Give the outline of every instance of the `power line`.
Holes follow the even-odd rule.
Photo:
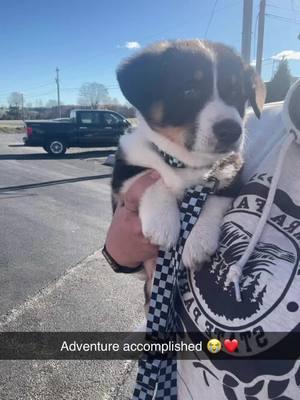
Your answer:
[[[36,87],[35,89],[30,89],[29,91],[27,90],[23,91],[25,90],[21,91],[24,92],[28,94],[33,94],[37,91],[35,90],[39,88],[49,87],[50,86],[54,86],[54,83],[52,82],[46,85],[41,85],[40,87]]]
[[[230,8],[238,3],[240,3],[241,0],[233,0],[232,2],[227,4],[226,6],[219,8],[214,12],[217,13],[218,13],[226,9]]]
[[[210,26],[215,14],[234,6],[235,4],[240,2],[240,0],[234,0],[229,3],[225,6],[221,8],[216,9],[217,7],[218,0],[215,0],[215,1],[206,29],[204,38],[206,36],[210,27]],[[112,50],[108,52],[107,50],[101,52],[89,57],[88,62],[85,61],[80,63],[75,63],[75,66],[87,65],[96,58],[103,55],[111,54],[117,50],[117,48],[115,48],[112,52]],[[155,35],[149,35],[144,38],[146,42],[156,36],[157,36],[157,32]],[[74,63],[71,64],[62,66],[65,69],[74,68]],[[187,26],[185,25],[190,25],[190,21],[188,21],[180,25],[181,28]],[[178,24],[172,24],[168,29],[176,27],[177,28],[178,28]],[[161,31],[160,36],[165,36],[167,32],[162,32]]]
[[[297,25],[300,25],[300,20],[295,20],[292,18],[285,17],[273,14],[267,13],[265,15],[270,18],[272,18],[280,21],[289,23],[293,23]]]
[[[223,10],[231,7],[241,1],[239,0],[234,0],[225,6],[220,8],[217,8],[218,4],[218,0],[215,0],[210,15],[205,31],[205,33],[204,37],[206,37],[208,33],[216,13],[223,11]],[[103,51],[95,55],[90,57],[82,63],[75,63],[75,67],[77,66],[84,65],[88,65],[96,58],[104,54],[107,55],[107,51]],[[110,87],[106,86],[109,90],[119,90],[119,87],[114,85],[115,86]],[[30,96],[31,98],[34,97],[38,98],[39,96],[43,96],[48,94],[39,94],[37,92],[35,96]],[[37,89],[40,87],[49,86],[53,83],[49,83],[45,85],[41,85],[34,88],[32,89]],[[118,49],[116,48],[111,50],[109,53],[113,53]],[[73,62],[71,66],[66,66],[67,69],[71,67],[74,68],[74,64]],[[22,90],[22,92],[24,92],[26,97],[28,97],[27,91]],[[80,88],[76,89],[77,90]],[[8,92],[7,95],[9,94]],[[1,93],[0,96],[1,98]]]
[[[25,100],[39,99],[41,97],[48,96],[50,95],[55,96],[56,93],[57,95],[57,90],[53,89],[52,91],[45,92],[28,95],[28,93],[23,93]],[[60,93],[63,92],[72,92],[79,91],[80,89],[80,87],[72,88],[61,88],[60,86]],[[119,86],[115,85],[110,85],[112,86],[105,86],[109,91],[114,90],[120,90]],[[7,94],[9,95],[11,92]]]
[[[26,93],[26,95],[34,93],[36,89],[44,87],[53,86],[53,82],[51,83],[40,85],[30,89],[24,90],[15,90],[15,91],[23,93]],[[0,92],[0,97],[5,97],[10,95],[13,91],[12,89],[11,91],[7,92]],[[27,91],[29,90],[29,92]]]
[[[274,8],[280,10],[291,12],[291,11],[291,9],[286,7],[282,7],[268,2],[267,7]],[[293,10],[292,12],[295,13],[299,13],[300,11],[300,9],[295,7],[293,4]]]
[[[204,37],[206,37],[210,28],[211,24],[216,13],[220,12],[235,5],[237,3],[241,1],[239,0],[234,0],[225,6],[221,8],[217,9],[218,0],[215,0],[209,19],[208,23],[206,28]],[[75,66],[88,65],[92,62],[94,61],[94,59],[102,55],[107,55],[108,53],[111,54],[118,50],[117,49],[116,47],[115,49],[111,49],[109,52],[105,51],[100,52],[90,57],[88,57],[88,59],[81,63],[75,63]],[[40,85],[36,87],[25,90],[22,90],[26,97],[28,97],[28,90],[33,90],[37,89],[41,87],[53,85],[53,83],[48,83],[44,85]],[[70,64],[72,65],[64,65],[64,70],[70,68],[74,69],[74,63]],[[6,96],[10,94],[10,92],[3,92],[3,94],[0,93],[0,97],[2,97]],[[106,87],[110,90],[116,90],[120,88],[117,86],[110,87],[112,88]],[[29,96],[32,97],[38,97],[39,95],[37,92],[36,96]],[[145,39],[146,40],[150,38],[154,36],[152,35]],[[187,23],[182,25],[183,26],[190,23],[189,20]],[[178,27],[178,25],[172,25],[172,27],[174,26]],[[45,94],[41,94],[42,97]]]
[[[112,89],[118,88],[120,87],[116,84],[104,84],[102,85],[106,87],[105,88],[109,90]],[[81,88],[81,86],[77,87],[70,87],[72,88],[65,87],[61,87],[61,90],[80,90]],[[89,81],[88,83],[90,83]]]
[[[218,5],[218,0],[215,0],[215,2],[213,6],[212,10],[207,26],[204,34],[204,38],[206,38],[210,27],[216,11],[217,3]]]
[[[28,96],[24,96],[26,100],[29,99],[39,99],[37,98],[42,97],[50,95],[54,95],[56,93],[55,90],[52,90],[52,91],[44,93],[36,94],[38,95]]]

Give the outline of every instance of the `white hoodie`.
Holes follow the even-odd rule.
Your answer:
[[[267,105],[260,121],[251,116],[247,123],[248,136],[246,144],[244,178],[245,184],[240,194],[234,201],[233,206],[224,219],[219,249],[211,261],[198,272],[183,273],[179,282],[178,306],[180,310],[181,321],[185,331],[198,331],[204,333],[204,338],[217,337],[219,332],[233,332],[239,343],[239,350],[251,356],[275,349],[279,336],[266,334],[270,332],[287,332],[300,331],[300,143],[300,133],[289,118],[288,108],[291,95],[295,90],[300,90],[300,80],[290,90],[283,104]],[[221,360],[215,355],[213,360],[202,359],[199,353],[199,360],[190,360],[178,361],[178,399],[183,400],[193,399],[210,400],[300,399],[300,362],[293,360],[238,360],[238,354],[234,353],[231,360]],[[228,285],[228,278],[237,265],[241,275],[238,279],[242,301],[237,303],[233,282]],[[266,202],[268,195],[270,202],[269,210]],[[238,266],[243,255],[244,261]],[[273,189],[274,196],[269,196]]]

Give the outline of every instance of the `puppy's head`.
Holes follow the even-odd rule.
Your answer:
[[[122,64],[117,72],[117,76],[121,90],[129,102],[137,108],[151,129],[163,135],[168,139],[184,147],[189,150],[210,153],[226,153],[237,150],[242,142],[243,120],[246,103],[249,101],[258,117],[264,104],[265,94],[265,89],[262,81],[250,66],[245,66],[240,57],[235,54],[233,50],[221,44],[197,40],[183,40],[162,42],[147,48]]]

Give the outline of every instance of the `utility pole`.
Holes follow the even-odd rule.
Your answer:
[[[58,108],[59,118],[61,118],[61,112],[60,95],[60,88],[59,73],[59,69],[57,66],[56,71],[56,79],[55,79],[57,87],[57,104]]]
[[[250,63],[251,49],[252,27],[253,5],[253,0],[244,0],[243,11],[243,21],[242,42],[241,52],[244,61],[249,64]]]
[[[256,64],[256,69],[258,74],[261,74],[262,70],[263,49],[264,37],[265,14],[266,6],[266,0],[261,0],[260,3],[259,17],[258,24],[258,36],[257,43]]]
[[[21,97],[21,110],[22,120],[24,120],[24,96],[22,92]]]

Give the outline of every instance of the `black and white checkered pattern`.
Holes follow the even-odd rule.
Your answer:
[[[162,156],[167,164],[171,166],[171,167],[180,168],[185,168],[185,164],[183,163],[179,160],[165,152],[160,150],[161,151],[159,151]]]
[[[160,150],[153,142],[152,145],[152,146],[155,151],[157,151],[168,165],[175,168],[184,168],[186,167],[185,164],[173,156],[169,154],[164,151]]]
[[[208,195],[214,193],[215,181],[213,181],[213,188],[206,186],[197,186],[187,191],[182,202],[180,207],[181,221],[181,229],[179,238],[175,247],[170,250],[166,250],[160,249],[157,261],[147,321],[147,335],[152,339],[164,339],[173,338],[172,334],[176,333],[176,322],[177,316],[174,304],[174,290],[181,261],[184,245],[203,208]],[[158,357],[152,354],[144,353],[139,362],[139,368],[134,392],[133,396],[133,400],[177,400],[177,366],[176,357]]]

